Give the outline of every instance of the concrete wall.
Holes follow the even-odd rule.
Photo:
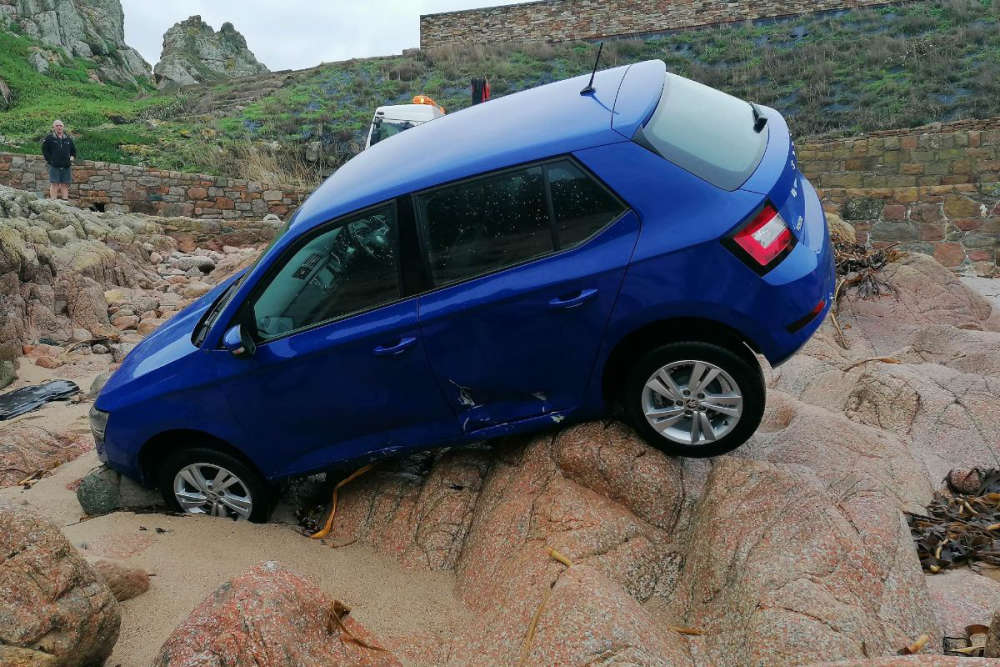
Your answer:
[[[727,0],[547,0],[529,3],[420,16],[421,49],[456,43],[521,41],[543,41],[558,42],[658,32],[708,25],[887,4],[884,0],[763,0],[758,2]]]
[[[73,183],[70,189],[70,199],[81,206],[160,215],[229,220],[242,219],[259,219],[270,213],[285,217],[302,203],[310,192],[303,189],[257,183],[250,181],[100,162],[82,161],[73,168]],[[0,184],[32,192],[48,193],[48,168],[41,156],[0,153]]]
[[[836,212],[855,227],[860,239],[879,243],[899,242],[903,249],[934,255],[942,264],[959,271],[988,275],[1000,273],[1000,117],[876,133],[862,137],[798,143],[797,150],[802,169],[821,192],[826,210]]]

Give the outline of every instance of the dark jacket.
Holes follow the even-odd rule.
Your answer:
[[[49,133],[45,138],[42,147],[42,151],[46,161],[51,167],[65,168],[71,166],[70,157],[76,157],[76,152],[75,144],[72,139],[68,134],[64,133],[61,139],[53,133]]]

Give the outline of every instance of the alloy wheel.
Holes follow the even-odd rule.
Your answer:
[[[223,467],[212,463],[194,463],[181,468],[174,477],[173,491],[179,505],[185,513],[206,515],[231,518],[235,520],[250,518],[253,508],[253,501],[247,485],[235,474]]]
[[[742,417],[744,400],[740,388],[731,375],[719,366],[706,361],[686,360],[669,363],[656,371],[646,381],[642,394],[642,410],[649,425],[664,438],[685,445],[703,445],[713,443],[731,433]]]

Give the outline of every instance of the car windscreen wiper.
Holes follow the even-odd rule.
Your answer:
[[[753,112],[754,124],[754,131],[758,133],[762,132],[768,121],[767,117],[762,113],[757,103],[749,102]]]

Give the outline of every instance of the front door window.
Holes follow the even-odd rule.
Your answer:
[[[252,310],[258,334],[263,341],[273,339],[398,300],[401,296],[397,225],[394,207],[390,205],[372,210],[326,229],[308,239],[282,267],[256,299]]]

